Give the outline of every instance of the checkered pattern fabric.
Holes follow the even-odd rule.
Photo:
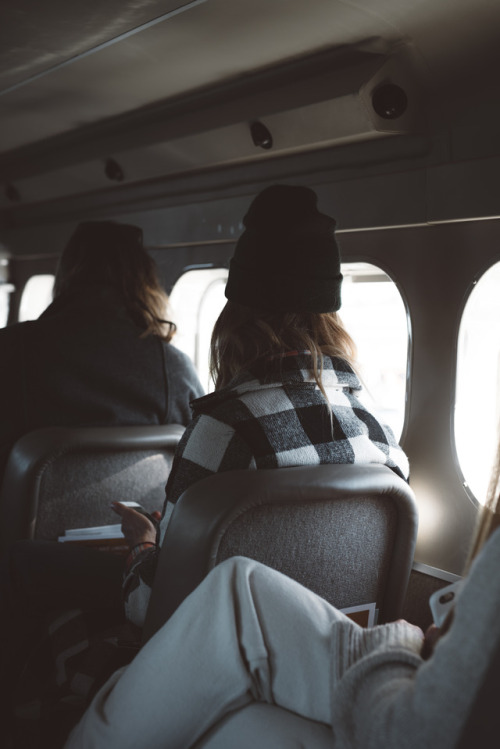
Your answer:
[[[255,469],[330,463],[385,464],[406,480],[409,472],[408,460],[396,441],[390,428],[382,425],[358,398],[361,388],[360,381],[348,363],[337,357],[323,357],[322,382],[330,405],[329,409],[312,375],[312,357],[308,353],[296,353],[262,363],[251,372],[242,373],[227,387],[193,402],[193,419],[188,426],[178,447],[166,489],[166,501],[160,531],[163,538],[173,506],[182,493],[192,484],[214,473],[238,469]],[[134,624],[142,625],[154,576],[158,549],[150,548],[129,563],[124,585],[127,615]]]

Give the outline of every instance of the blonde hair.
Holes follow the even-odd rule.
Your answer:
[[[265,313],[228,301],[215,324],[211,340],[210,371],[217,390],[228,385],[235,375],[244,370],[250,369],[256,362],[294,350],[311,352],[313,364],[312,373],[326,401],[328,402],[322,382],[322,355],[336,356],[342,358],[354,367],[356,356],[356,347],[336,312],[326,313],[297,312],[277,313]]]
[[[486,502],[479,515],[465,567],[464,574],[468,571],[472,562],[488,539],[492,534],[500,525],[500,439],[499,442],[496,457],[489,484]]]

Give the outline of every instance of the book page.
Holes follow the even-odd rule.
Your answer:
[[[373,627],[376,623],[377,615],[376,602],[339,609],[347,616],[361,626],[366,627]]]

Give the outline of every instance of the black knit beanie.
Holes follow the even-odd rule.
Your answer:
[[[264,190],[254,199],[243,221],[245,229],[236,246],[234,255],[230,263],[229,275],[225,293],[228,300],[259,310],[270,312],[307,312],[324,313],[338,310],[341,305],[341,289],[340,254],[334,235],[336,221],[317,210],[317,197],[314,191],[305,187],[281,185],[274,185]]]

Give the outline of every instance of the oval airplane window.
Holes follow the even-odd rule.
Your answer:
[[[7,284],[0,284],[0,328],[5,327],[7,324],[9,309],[10,293],[13,291],[14,287]]]
[[[398,441],[404,427],[407,380],[407,361],[409,345],[408,317],[404,301],[394,281],[379,267],[366,263],[342,263],[344,279],[342,290],[342,306],[339,313],[346,328],[356,344],[358,352],[358,370],[364,386],[364,391],[361,397],[382,422],[391,427]]]
[[[19,318],[20,322],[37,319],[52,301],[52,293],[54,282],[54,276],[49,274],[42,274],[30,277],[24,288],[20,303]]]
[[[343,300],[340,316],[357,345],[359,369],[365,388],[362,397],[383,422],[390,425],[399,440],[404,423],[408,342],[408,326],[406,309],[398,289],[390,277],[378,267],[364,263],[342,264],[344,279],[342,294]],[[177,282],[170,296],[172,316],[179,329],[173,343],[190,356],[196,367],[202,383],[209,393],[213,388],[208,367],[210,339],[213,326],[225,303],[224,289],[227,278],[227,269],[201,268],[187,271]]]
[[[8,262],[7,258],[0,257],[0,328],[6,326],[8,318],[10,295],[14,289],[14,286],[8,282]]]
[[[474,286],[465,305],[460,325],[458,340],[454,429],[456,453],[465,485],[480,503],[484,503],[497,445],[500,412],[500,261],[486,271]]]
[[[226,302],[224,290],[227,279],[228,270],[224,268],[199,268],[186,271],[178,280],[170,295],[170,305],[172,317],[177,326],[177,331],[173,343],[190,357],[196,368],[201,382],[207,392],[213,391],[213,383],[209,374],[209,358],[210,340],[214,324]]]
[[[0,328],[5,327],[7,324],[9,312],[10,295],[14,290],[16,288],[12,285],[7,283],[0,283]]]

